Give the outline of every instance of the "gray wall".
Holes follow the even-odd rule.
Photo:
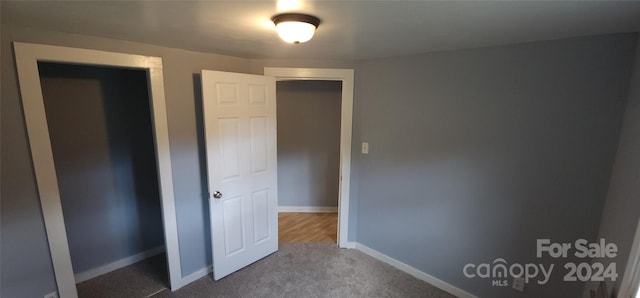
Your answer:
[[[341,82],[333,81],[303,81],[283,81],[277,82],[278,162],[278,206],[296,206],[313,207],[317,206],[332,207],[337,207],[339,185],[341,94]]]
[[[74,272],[79,273],[134,255],[164,244],[161,212],[147,82],[146,71],[46,63],[40,63],[39,69],[64,217]]]
[[[541,287],[530,283],[523,294],[509,288],[492,287],[489,280],[465,278],[462,272],[464,264],[490,262],[500,257],[511,263],[541,262],[535,258],[536,238],[549,238],[561,242],[572,242],[580,238],[595,240],[606,195],[625,105],[636,41],[635,33],[426,54],[417,56],[363,61],[356,66],[355,123],[354,148],[359,148],[359,141],[369,141],[370,155],[354,154],[359,173],[358,194],[357,241],[469,292],[484,297],[579,297],[583,284],[562,282],[564,260],[558,260],[550,284]]]
[[[619,251],[618,256],[614,259],[599,260],[604,264],[616,262],[619,278],[616,282],[608,284],[608,289],[617,295],[619,291],[634,238],[634,234],[640,218],[640,145],[640,99],[640,46],[636,50],[636,57],[632,80],[617,153],[600,227],[600,237],[617,244]]]

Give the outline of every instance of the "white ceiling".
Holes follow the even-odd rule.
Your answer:
[[[103,1],[63,2],[1,1],[2,23],[23,25],[73,33],[106,37],[178,48],[256,58],[316,58],[361,59],[395,56],[442,50],[469,48],[598,34],[640,31],[640,1],[464,1],[338,1],[273,0],[269,1],[129,1],[109,2]],[[284,44],[277,36],[270,19],[274,15],[285,10],[314,14],[323,20],[311,42],[299,45]]]

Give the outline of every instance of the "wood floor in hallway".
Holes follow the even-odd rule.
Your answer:
[[[279,229],[279,243],[285,243],[316,242],[337,242],[337,231],[338,213],[307,213],[281,212],[278,217],[279,221],[278,227]]]

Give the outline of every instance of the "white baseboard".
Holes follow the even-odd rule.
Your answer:
[[[279,206],[278,208],[278,212],[289,212],[312,213],[337,213],[338,211],[338,207],[334,207],[312,206]]]
[[[358,243],[354,242],[346,242],[345,246],[341,247],[342,248],[350,249],[354,249],[356,248],[356,244]]]
[[[206,276],[211,273],[213,272],[212,266],[208,266],[208,267],[198,270],[184,277],[179,281],[179,285],[178,288],[181,288],[201,278]]]
[[[150,257],[163,253],[165,250],[164,244],[160,246],[151,249],[126,258],[121,259],[104,265],[99,267],[75,274],[74,275],[76,284],[99,276],[110,272],[130,265]]]
[[[430,275],[421,271],[402,262],[377,251],[364,245],[359,243],[355,243],[355,248],[364,253],[372,257],[388,264],[417,278],[426,282],[432,285],[457,297],[464,298],[478,298],[476,296]]]

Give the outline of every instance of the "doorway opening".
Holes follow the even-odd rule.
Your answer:
[[[275,77],[276,81],[324,81],[339,82],[341,86],[340,103],[340,131],[339,154],[338,194],[337,213],[337,243],[340,248],[355,248],[354,243],[349,241],[348,235],[349,229],[349,211],[351,164],[352,121],[353,107],[354,69],[348,69],[297,68],[280,68],[264,67],[264,75]],[[278,124],[278,130],[282,129],[281,124]]]
[[[58,293],[60,297],[78,297],[74,267],[87,268],[91,266],[72,264],[70,249],[62,204],[56,164],[54,158],[47,114],[55,112],[46,110],[39,66],[51,63],[92,66],[124,70],[137,70],[141,84],[146,91],[146,108],[149,112],[151,120],[151,136],[155,152],[150,152],[146,158],[153,160],[155,165],[155,177],[150,173],[140,175],[132,174],[130,178],[156,180],[154,192],[160,201],[161,219],[162,226],[159,233],[163,235],[164,247],[168,272],[168,281],[173,291],[184,285],[180,267],[171,165],[169,151],[168,132],[161,59],[155,57],[64,47],[13,42],[22,102],[34,171]],[[99,275],[159,252],[163,248],[156,248],[116,261],[94,269],[82,271],[81,279]],[[90,140],[94,135],[78,135],[66,134],[66,137]],[[72,170],[84,163],[76,161],[68,163]],[[67,149],[76,149],[83,146],[70,142]],[[79,213],[90,221],[95,219],[87,212]],[[157,219],[147,221],[157,229]],[[82,185],[81,189],[91,189],[92,185]],[[62,122],[57,124],[64,128],[68,123]],[[114,156],[107,154],[109,162],[113,160]],[[80,113],[78,117],[90,117],[84,113]],[[107,227],[117,231],[118,225]],[[73,204],[66,204],[65,209],[72,208]],[[105,129],[102,136],[108,135],[109,130]],[[65,107],[56,111],[64,114]],[[126,185],[127,179],[117,180]],[[108,235],[94,235],[97,239]],[[148,241],[148,245],[153,245],[155,241]],[[113,89],[100,90],[107,93]],[[69,109],[78,109],[73,104]],[[73,157],[74,151],[66,155]],[[135,188],[129,193],[137,193]],[[106,107],[102,106],[103,116]],[[95,161],[90,157],[84,160]],[[136,160],[143,160],[137,155]],[[96,144],[83,144],[87,146]]]
[[[342,82],[321,80],[283,80],[276,83],[278,135],[278,198],[279,212],[278,217],[279,243],[320,242],[337,242],[338,205],[340,174],[340,142]]]
[[[91,297],[97,294],[112,296],[145,296],[166,289],[168,281],[161,208],[149,98],[146,71],[140,70],[43,62],[39,62],[38,67],[60,195],[71,260],[79,297]],[[134,283],[136,287],[113,287],[108,284],[120,279],[121,284]],[[98,278],[106,274],[110,277]]]

